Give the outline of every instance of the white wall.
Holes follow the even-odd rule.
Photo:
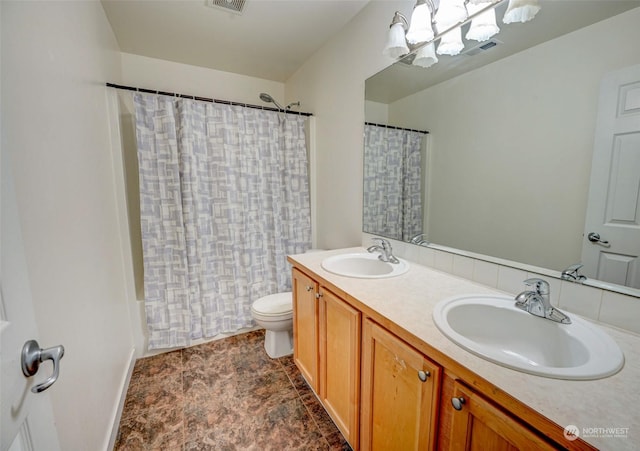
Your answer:
[[[364,104],[365,114],[365,121],[380,124],[385,124],[389,125],[389,116],[388,118],[389,110],[389,105],[383,103],[365,100]]]
[[[392,62],[382,55],[387,31],[395,9],[410,15],[414,4],[404,1],[372,1],[339,33],[302,66],[286,83],[286,101],[298,100],[316,116],[317,174],[317,218],[318,247],[326,249],[345,247],[359,244],[361,240],[362,220],[362,167],[364,116],[364,83],[366,79]]]
[[[17,201],[33,300],[42,346],[63,344],[66,350],[58,381],[50,390],[62,450],[107,449],[112,425],[131,359],[133,343],[126,302],[120,238],[107,121],[105,81],[120,81],[120,59],[118,46],[99,2],[22,2],[2,1],[2,118],[3,152],[9,152],[13,166]]]
[[[600,82],[606,72],[640,62],[637,46],[640,41],[640,7],[626,13],[561,37],[450,80],[396,102],[388,108],[392,122],[429,130],[432,144],[433,184],[437,189],[430,189],[429,240],[435,243],[559,270],[580,261]]]
[[[219,99],[258,105],[262,105],[274,107],[274,104],[266,104],[259,99],[259,93],[264,92],[269,93],[279,104],[284,105],[284,83],[194,66],[130,54],[122,53],[122,84],[137,87]],[[304,104],[300,110],[304,110]]]

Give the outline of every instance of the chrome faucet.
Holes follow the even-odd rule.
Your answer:
[[[379,244],[375,244],[367,248],[368,253],[380,252],[378,259],[384,262],[388,262],[394,264],[398,264],[399,260],[392,254],[392,247],[390,243],[386,239],[378,238],[372,238],[372,241],[379,242]]]
[[[411,238],[409,242],[412,244],[416,244],[422,246],[426,246],[430,243],[425,239],[427,234],[423,233],[419,233]]]
[[[533,315],[564,324],[570,324],[571,320],[567,315],[552,306],[550,302],[550,287],[547,281],[537,278],[532,278],[524,281],[525,285],[529,286],[533,286],[533,290],[527,290],[518,294],[515,299],[517,307]]]
[[[570,266],[565,269],[561,274],[561,279],[571,281],[577,282],[581,282],[587,279],[587,277],[581,274],[579,274],[579,270],[584,266],[578,263]]]

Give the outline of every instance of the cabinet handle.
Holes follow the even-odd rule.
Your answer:
[[[316,299],[319,299],[323,297],[323,293],[316,293],[315,295]]]
[[[426,381],[430,375],[430,373],[431,372],[427,371],[420,370],[419,372],[418,370],[418,375],[419,379],[423,382],[427,382]]]
[[[313,289],[313,287],[311,286],[306,286],[305,288],[307,292],[312,291]]]
[[[462,410],[463,404],[465,404],[465,400],[464,397],[453,397],[452,400],[452,404],[454,408],[455,409],[459,411]]]

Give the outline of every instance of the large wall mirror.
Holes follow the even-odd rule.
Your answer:
[[[379,127],[365,133],[365,167],[364,232],[425,245],[434,244],[526,265],[560,271],[582,262],[582,273],[592,280],[599,279],[614,289],[640,297],[640,33],[640,2],[609,0],[540,0],[542,8],[534,20],[523,24],[500,25],[502,31],[492,39],[495,45],[482,47],[468,41],[462,54],[454,57],[440,56],[438,64],[426,69],[411,65],[410,58],[396,63],[365,81],[365,121],[419,131],[419,154],[408,159],[390,152],[383,161],[370,148]],[[376,182],[385,172],[396,171],[398,180],[406,180],[407,167],[419,173],[420,185],[411,189],[411,200],[396,209],[412,217],[410,226],[389,227],[389,222],[399,221],[389,190],[399,192],[408,189],[385,180],[386,188]],[[372,220],[373,199],[382,199],[388,204],[381,209],[386,217]],[[378,167],[379,176],[368,172]]]

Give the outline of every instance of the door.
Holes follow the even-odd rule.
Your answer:
[[[358,442],[360,370],[361,313],[345,302],[326,288],[322,287],[320,293],[320,398],[329,414],[353,449],[358,449]]]
[[[640,288],[640,170],[640,64],[606,74],[601,84],[588,203],[583,241],[582,258],[585,274],[589,277],[608,282],[636,288]]]
[[[304,378],[314,391],[318,392],[319,385],[318,380],[319,358],[318,350],[319,330],[319,314],[317,297],[318,293],[318,287],[316,282],[298,270],[293,269],[292,285],[293,299],[293,309],[294,361]]]
[[[29,286],[26,262],[23,249],[17,208],[10,167],[4,151],[1,164],[0,233],[0,365],[0,401],[1,419],[0,450],[22,451],[37,450],[55,451],[60,449],[48,392],[35,394],[31,392],[31,387],[45,379],[52,373],[50,364],[44,364],[38,374],[27,379],[22,373],[21,364],[21,351],[25,342],[32,339],[37,339],[37,330]]]
[[[362,414],[360,443],[362,450],[435,450],[436,427],[438,418],[438,402],[441,368],[385,329],[367,319],[364,323],[363,330],[362,385]]]
[[[454,385],[454,397],[452,401],[454,408],[451,424],[450,450],[471,451],[479,450],[506,451],[529,450],[550,451],[556,448],[525,426],[475,392],[456,381]]]

